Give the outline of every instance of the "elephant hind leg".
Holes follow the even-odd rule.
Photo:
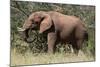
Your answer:
[[[72,46],[75,54],[78,55],[79,51],[79,48],[78,50],[77,45],[76,47],[74,43]]]
[[[77,41],[73,43],[72,46],[75,54],[78,55],[79,51],[82,47],[83,40],[81,39],[77,39],[79,40],[75,40]]]

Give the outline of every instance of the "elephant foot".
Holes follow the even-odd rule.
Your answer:
[[[78,56],[79,50],[78,49],[74,49],[74,53],[77,57]]]
[[[50,54],[53,54],[54,53],[53,50],[48,50],[49,55]]]

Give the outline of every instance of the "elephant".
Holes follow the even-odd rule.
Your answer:
[[[30,15],[29,16],[26,20],[22,28],[21,28],[18,30],[23,32],[23,37],[26,42],[28,42],[27,38],[29,38],[28,32],[30,29],[35,30],[39,30],[39,34],[47,33],[47,37],[48,51],[46,52],[50,53],[54,53],[55,47],[54,49],[55,45],[56,45],[60,42],[65,43],[67,43],[71,45],[73,49],[75,54],[78,54],[80,49],[82,49],[82,46],[85,41],[88,41],[88,33],[86,27],[84,23],[79,17],[68,15],[63,14],[59,12],[53,11],[38,11],[34,12]]]

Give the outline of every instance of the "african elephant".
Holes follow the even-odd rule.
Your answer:
[[[52,11],[44,12],[46,11],[40,11],[32,13],[29,17],[25,22],[23,26],[20,30],[21,31],[25,32],[23,33],[24,37],[24,40],[28,42],[27,39],[29,37],[28,32],[29,29],[38,30],[39,30],[40,35],[41,33],[45,33],[46,31],[47,35],[48,53],[53,53],[54,51],[54,46],[58,43],[60,42],[65,43],[71,44],[73,48],[75,53],[78,54],[79,51],[82,47],[83,42],[88,40],[88,34],[85,26],[81,20],[77,17],[73,16],[65,15],[58,12]]]

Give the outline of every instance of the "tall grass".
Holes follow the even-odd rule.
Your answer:
[[[64,63],[79,62],[94,61],[94,57],[90,56],[86,56],[85,54],[80,51],[79,55],[77,57],[75,54],[71,53],[57,53],[53,54],[43,53],[35,53],[33,54],[32,52],[28,51],[24,54],[16,53],[17,49],[16,51],[14,50],[12,50],[11,53],[11,66],[23,65],[27,65],[42,64],[49,64],[60,63]]]

